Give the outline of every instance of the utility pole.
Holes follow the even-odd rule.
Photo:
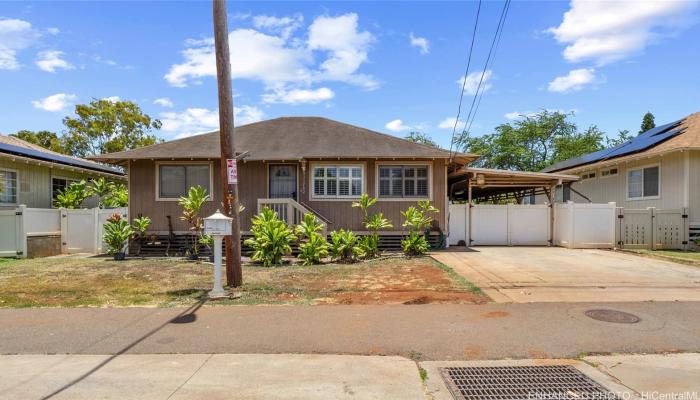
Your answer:
[[[222,204],[225,214],[233,218],[232,225],[232,235],[227,237],[225,241],[226,267],[227,284],[231,287],[238,287],[242,285],[241,253],[238,192],[237,182],[235,146],[231,70],[229,51],[226,0],[213,0],[214,37],[215,41],[219,109],[220,145],[221,157],[220,161],[222,193],[223,197]],[[229,160],[233,160],[232,165],[229,165]]]

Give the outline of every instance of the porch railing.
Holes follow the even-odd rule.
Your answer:
[[[315,216],[317,220],[323,224],[323,229],[321,233],[325,236],[327,233],[328,220],[317,213],[310,210],[293,199],[289,198],[262,198],[257,200],[257,208],[259,213],[263,208],[268,207],[277,213],[280,219],[292,226],[299,224],[302,221],[305,214],[311,214]]]

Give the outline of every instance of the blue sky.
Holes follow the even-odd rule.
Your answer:
[[[237,124],[288,115],[319,115],[404,137],[411,129],[426,132],[444,146],[449,144],[452,126],[447,119],[455,117],[477,2],[248,2],[228,1]],[[168,139],[214,129],[218,123],[215,73],[212,51],[211,2],[0,2],[0,132],[7,134],[21,129],[62,131],[61,118],[72,113],[73,105],[97,98],[121,98],[135,101],[149,114],[165,122],[159,136]],[[653,111],[658,122],[671,121],[700,110],[700,31],[697,2],[517,2],[512,3],[494,63],[486,73],[486,89],[472,129],[475,136],[491,132],[496,125],[510,121],[518,114],[543,109],[574,110],[580,127],[596,124],[613,137],[620,128],[636,132],[645,111]],[[476,40],[464,104],[468,110],[503,2],[483,2]]]

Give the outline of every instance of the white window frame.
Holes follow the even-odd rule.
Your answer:
[[[0,168],[0,171],[9,172],[15,173],[16,185],[16,191],[15,202],[0,202],[0,206],[14,206],[19,205],[20,199],[19,200],[20,194],[20,174],[19,170],[10,168]]]
[[[395,202],[413,202],[425,200],[433,201],[433,165],[431,162],[421,161],[400,161],[388,161],[376,162],[375,167],[375,194],[378,201]],[[387,166],[423,166],[427,167],[427,174],[428,196],[391,197],[383,197],[379,195],[380,191],[379,187],[380,183],[379,168]]]
[[[310,163],[309,170],[309,199],[319,201],[346,201],[359,199],[361,195],[367,193],[367,169],[365,163],[330,162],[316,162]],[[354,168],[360,168],[362,173],[361,182],[362,187],[361,188],[360,195],[353,195],[351,194],[346,196],[338,195],[332,195],[330,196],[326,195],[320,196],[315,194],[314,181],[315,170],[317,167]],[[337,186],[335,190],[339,190]]]
[[[208,202],[214,201],[214,195],[213,166],[213,162],[209,161],[157,161],[155,164],[155,201],[179,201],[179,198],[166,198],[160,197],[160,165],[209,165],[209,191],[206,193],[210,196]]]
[[[54,208],[53,204],[55,199],[53,195],[53,180],[56,179],[62,179],[67,181],[66,189],[71,184],[76,182],[80,182],[81,179],[71,178],[64,176],[53,176],[52,174],[51,179],[50,185],[51,201],[51,207]]]
[[[594,170],[590,170],[592,171],[587,171],[581,174],[580,177],[581,177],[580,181],[586,181],[594,179],[596,179],[598,176],[597,172]],[[590,174],[592,174],[595,176],[590,176]]]
[[[626,199],[629,201],[652,200],[661,199],[661,189],[662,171],[660,163],[650,164],[626,169],[626,183],[625,187],[626,195]],[[647,168],[652,168],[654,167],[658,167],[658,174],[657,191],[658,195],[654,196],[644,196],[644,181],[643,170]],[[629,197],[629,180],[630,172],[642,170],[642,197]]]
[[[599,171],[599,175],[601,179],[606,178],[614,177],[619,175],[620,169],[618,166],[614,166],[602,169]],[[614,174],[609,171],[613,170],[614,168],[616,171]],[[609,172],[608,174],[609,175],[604,175],[604,172]]]

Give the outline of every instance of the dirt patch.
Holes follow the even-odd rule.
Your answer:
[[[464,357],[467,359],[480,359],[482,356],[483,352],[483,348],[479,346],[466,346],[463,351]]]
[[[527,353],[530,358],[537,359],[547,359],[551,357],[545,352],[540,350],[534,349],[530,350],[528,350]]]
[[[510,313],[503,311],[492,311],[490,312],[486,312],[481,314],[481,317],[489,319],[496,318],[503,318],[511,315],[510,314]]]

